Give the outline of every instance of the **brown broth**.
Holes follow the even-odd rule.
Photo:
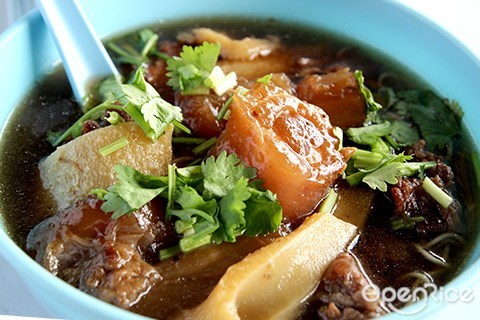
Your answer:
[[[44,78],[14,111],[5,127],[0,145],[0,177],[1,211],[9,234],[19,246],[24,247],[27,234],[37,223],[53,213],[51,207],[44,199],[37,167],[38,161],[54,150],[46,140],[49,131],[64,129],[79,117],[80,109],[72,100],[72,95],[63,69],[59,69]],[[198,26],[204,26],[228,31],[235,36],[240,37],[255,35],[259,37],[269,34],[279,35],[283,43],[292,46],[300,44],[320,44],[318,52],[332,59],[345,58],[364,70],[367,77],[374,77],[387,70],[400,74],[416,87],[424,87],[423,83],[411,75],[408,70],[376,52],[362,47],[348,39],[310,29],[306,27],[280,23],[274,20],[259,20],[232,18],[233,19],[190,20],[153,26],[163,39],[172,39],[177,31]],[[399,285],[398,278],[407,272],[431,267],[414,252],[411,252],[410,240],[406,240],[400,234],[391,232],[384,210],[389,205],[378,200],[353,252],[359,259],[370,277],[382,285]],[[478,237],[479,209],[475,201],[478,197],[478,186],[471,183],[471,166],[472,143],[468,138],[468,134],[464,132],[464,137],[457,145],[454,170],[457,177],[459,198],[464,201],[464,213],[463,222],[466,227],[467,242],[473,244]],[[437,279],[440,285],[446,283],[456,275],[471,254],[471,246],[466,246],[455,255],[456,263]],[[371,248],[388,241],[387,250],[399,250],[395,265],[386,265]],[[158,316],[158,311],[153,308],[149,297],[144,311],[140,305],[132,309],[143,314]],[[119,41],[131,42],[135,35],[122,36]]]

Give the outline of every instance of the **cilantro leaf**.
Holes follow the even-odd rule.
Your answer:
[[[102,204],[101,209],[106,212],[113,212],[113,217],[115,218],[134,211],[138,209],[150,201],[158,195],[167,189],[168,183],[167,177],[157,177],[143,174],[131,167],[127,166],[118,165],[114,167],[117,174],[118,183],[108,188],[108,192],[105,196],[106,201]]]
[[[162,99],[158,93],[143,77],[143,68],[139,68],[136,72],[131,84],[122,85],[114,94],[119,101],[125,106],[124,109],[132,118],[144,131],[147,136],[153,140],[157,140],[165,131],[169,124],[183,121],[183,116],[180,108],[172,105],[166,101]]]
[[[204,219],[209,222],[214,223],[214,217],[217,213],[218,207],[216,203],[213,199],[206,201],[201,197],[195,189],[189,186],[182,186],[176,191],[175,202],[179,204],[182,209],[178,210],[168,210],[166,215],[174,215],[178,217],[184,221],[190,221],[193,225],[193,220],[192,216],[197,216]]]
[[[430,90],[408,90],[397,93],[397,101],[393,106],[399,113],[412,119],[418,126],[423,137],[426,141],[428,147],[434,149],[436,148],[441,149],[450,142],[453,138],[459,134],[460,130],[460,121],[463,113],[459,104],[454,102],[443,100]]]
[[[215,196],[224,197],[228,192],[234,188],[238,180],[242,178],[251,179],[256,176],[256,170],[250,167],[246,167],[235,154],[227,155],[226,151],[222,151],[216,160],[212,157],[209,157],[206,161],[201,164],[202,170],[204,177],[204,183],[205,191]]]
[[[122,63],[126,63],[135,65],[138,67],[148,60],[148,55],[154,55],[164,57],[157,49],[156,47],[159,37],[157,34],[150,29],[146,28],[138,32],[137,37],[133,41],[117,40],[107,42],[108,48],[116,54],[115,61]]]
[[[219,201],[220,209],[220,219],[223,226],[222,230],[223,236],[222,235],[223,241],[234,242],[236,237],[242,234],[245,228],[246,221],[245,218],[245,210],[246,206],[245,201],[250,198],[251,194],[249,188],[247,187],[248,183],[248,178],[242,178],[238,180],[233,189],[229,190],[223,198]]]
[[[180,54],[180,57],[172,57],[167,60],[167,76],[171,78],[166,83],[175,90],[179,90],[185,94],[204,94],[208,93],[209,89],[204,83],[211,73],[217,62],[220,52],[220,45],[205,42],[201,45],[194,48],[192,46],[184,45]]]
[[[170,79],[168,80],[167,85],[171,86],[174,90],[178,90],[185,95],[208,94],[211,88],[219,97],[237,85],[237,78],[235,72],[231,72],[225,75],[222,69],[216,65],[220,52],[220,44],[205,42],[202,45],[194,47],[186,45],[183,46],[179,57],[175,56],[167,59],[167,75]]]
[[[355,70],[354,75],[357,80],[359,86],[360,92],[364,98],[367,105],[367,111],[366,118],[363,124],[369,124],[375,122],[377,118],[377,113],[383,106],[375,101],[372,93],[368,87],[364,83],[364,79],[362,71],[358,70]]]
[[[407,163],[393,161],[385,164],[380,167],[376,170],[367,174],[362,180],[363,182],[367,184],[373,189],[378,189],[383,192],[387,192],[387,183],[393,185],[398,183],[398,176],[408,176],[412,175],[418,171],[421,164]]]
[[[377,189],[383,192],[387,191],[387,184],[394,184],[398,183],[398,177],[405,176],[411,176],[425,169],[434,167],[437,163],[433,162],[408,162],[413,157],[402,153],[397,155],[391,154],[383,154],[375,152],[371,152],[359,149],[355,153],[349,161],[349,168],[346,179],[352,186],[363,182],[370,186],[373,190]]]
[[[119,165],[115,167],[118,182],[107,190],[100,193],[105,200],[101,208],[104,212],[112,212],[112,218],[118,218],[139,209],[157,196],[168,199],[168,205],[166,211],[166,219],[173,222],[177,233],[181,236],[178,246],[161,250],[160,255],[163,260],[179,252],[189,252],[199,247],[212,243],[235,242],[237,237],[243,234],[254,236],[275,231],[280,225],[282,218],[282,209],[275,195],[261,186],[261,180],[256,179],[255,169],[245,166],[235,154],[227,155],[224,150],[217,158],[211,156],[198,165],[181,168],[170,166],[168,176],[156,176],[143,174],[131,167]]]
[[[130,83],[122,84],[111,78],[107,78],[104,85],[100,83],[101,95],[109,99],[99,105],[89,110],[68,129],[63,133],[52,136],[51,142],[53,146],[57,146],[69,137],[74,138],[80,136],[82,124],[89,119],[96,120],[104,117],[107,111],[125,111],[142,129],[148,137],[155,141],[163,134],[168,126],[173,123],[177,127],[182,130],[189,132],[181,123],[184,119],[180,108],[172,105],[161,98],[158,92],[144,79],[142,66],[136,70],[133,78]]]
[[[402,146],[407,146],[416,143],[419,139],[416,129],[401,121],[386,121],[381,123],[355,128],[350,128],[346,130],[349,139],[356,143],[364,145],[368,145],[372,147],[373,150],[378,149],[377,146],[382,143],[391,145],[395,150]],[[388,148],[384,151],[388,152]]]
[[[275,194],[268,190],[264,192],[262,192],[256,189],[251,190],[251,197],[246,202],[245,214],[246,226],[245,234],[251,237],[259,235],[263,235],[269,232],[272,232],[276,230],[280,224],[282,219],[282,209]]]

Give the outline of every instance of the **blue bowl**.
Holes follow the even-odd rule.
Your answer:
[[[177,0],[169,4],[152,0],[141,0],[131,1],[106,0],[102,1],[83,1],[82,4],[96,31],[102,38],[163,21],[187,17],[194,17],[232,15],[276,18],[288,22],[298,22],[334,32],[354,39],[388,55],[427,83],[441,95],[455,99],[460,102],[465,112],[464,125],[477,147],[480,136],[480,127],[476,123],[480,118],[478,104],[480,100],[480,63],[467,50],[448,34],[424,18],[402,6],[390,1],[306,0],[293,2],[289,0],[245,0],[241,2],[230,0],[215,1]],[[2,64],[2,75],[0,79],[2,106],[0,113],[0,123],[4,124],[11,111],[23,98],[37,81],[50,72],[60,61],[54,44],[38,12],[33,12],[6,31],[0,38],[0,60]],[[142,319],[143,317],[105,303],[78,290],[50,274],[27,255],[13,242],[6,232],[0,217],[0,252],[11,264],[44,307],[55,317],[70,319]],[[448,284],[446,288],[466,288],[480,282],[480,247],[477,242],[473,253],[459,275]],[[425,309],[417,317],[424,319],[427,315],[438,318],[434,313],[442,307],[442,303],[429,299]],[[413,305],[405,311],[413,313],[417,306]],[[397,318],[399,314],[391,314],[385,318]]]

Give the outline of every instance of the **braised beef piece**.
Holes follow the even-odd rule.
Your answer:
[[[183,95],[178,92],[175,95],[175,105],[179,106],[182,110],[185,124],[190,128],[194,136],[205,138],[218,137],[224,128],[225,126],[225,120],[219,121],[217,119],[218,113],[228,98],[228,95],[218,96],[216,94],[200,95]]]
[[[309,75],[303,78],[298,84],[297,90],[299,98],[322,108],[329,116],[332,125],[339,126],[344,129],[351,127],[357,127],[362,125],[365,119],[365,101],[360,92],[357,81],[352,71],[347,68],[344,68],[337,71],[321,75],[317,74]]]
[[[103,300],[124,308],[130,307],[139,301],[153,286],[160,278],[159,273],[144,259],[151,260],[154,252],[158,252],[157,247],[165,245],[171,245],[174,232],[171,227],[165,224],[155,205],[151,203],[130,215],[126,215],[116,219],[110,219],[111,215],[103,212],[100,208],[102,201],[92,197],[79,202],[75,205],[62,211],[38,224],[30,233],[27,240],[27,249],[33,251],[36,260],[52,273],[76,287]]]
[[[426,220],[415,223],[413,230],[419,238],[430,238],[438,234],[449,231],[454,232],[462,232],[460,220],[461,206],[459,201],[452,196],[451,190],[454,186],[454,175],[452,170],[448,165],[443,162],[442,158],[433,154],[425,149],[425,141],[421,140],[415,145],[407,149],[405,152],[414,156],[414,161],[436,161],[437,165],[424,173],[440,188],[455,199],[449,207],[444,208],[428,194],[425,191],[422,187],[422,181],[417,178],[409,177],[400,178],[397,184],[390,189],[390,195],[395,206],[393,219],[401,219],[417,217],[422,217]]]
[[[353,256],[348,253],[341,254],[332,262],[323,275],[320,284],[308,303],[308,310],[304,317],[306,319],[311,319],[315,318],[324,319],[367,319],[379,316],[384,313],[377,295],[373,294],[366,296],[372,289],[371,283],[361,270]]]
[[[111,125],[108,121],[103,118],[105,118],[109,116],[109,111],[105,111],[105,113],[103,117],[97,120],[88,119],[83,122],[81,128],[80,135],[83,135],[98,129],[104,127]],[[122,119],[127,122],[129,121],[133,121],[129,114],[123,110],[109,110],[112,111],[117,112]],[[71,140],[68,140],[63,143],[66,143]]]
[[[81,128],[81,135],[88,133],[97,129],[101,127],[99,123],[98,122],[94,120],[89,119],[85,121],[84,121]]]
[[[405,154],[413,156],[413,161],[425,162],[432,161],[438,162],[436,166],[427,170],[426,172],[427,176],[432,177],[439,176],[442,182],[445,187],[450,187],[454,185],[454,174],[452,168],[446,164],[444,158],[431,152],[426,149],[426,144],[425,140],[421,139],[415,144],[406,148],[405,150]]]

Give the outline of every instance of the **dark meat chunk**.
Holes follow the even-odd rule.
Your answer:
[[[183,95],[178,92],[175,95],[175,104],[181,108],[184,117],[184,121],[191,130],[194,136],[205,138],[218,137],[223,129],[225,124],[224,120],[219,122],[216,118],[220,110],[228,97],[228,94],[220,97],[214,94],[204,95]]]
[[[381,308],[379,299],[374,300],[373,298],[366,299],[365,295],[371,287],[370,281],[362,272],[352,255],[347,253],[343,253],[336,258],[330,265],[323,275],[317,290],[309,302],[308,318],[317,317],[321,319],[364,319],[376,317],[384,313]]]
[[[460,220],[461,206],[459,201],[455,197],[452,204],[448,207],[444,208],[435,201],[430,195],[426,193],[422,187],[422,183],[419,179],[413,178],[401,178],[397,184],[390,189],[390,194],[395,206],[393,219],[399,219],[423,216],[425,221],[416,223],[414,230],[418,236],[425,238],[448,231],[461,232],[461,225]],[[451,190],[454,186],[454,175],[451,167],[444,163],[441,157],[435,155],[425,149],[425,141],[421,139],[418,143],[406,149],[405,153],[413,156],[415,161],[435,161],[438,165],[426,171],[426,175],[440,188],[449,195],[453,197]]]
[[[89,119],[82,123],[81,132],[82,135],[88,133],[97,129],[101,127],[99,123],[97,121]]]
[[[303,100],[322,108],[329,116],[332,125],[338,126],[345,128],[361,126],[365,120],[366,108],[365,102],[360,92],[357,81],[352,72],[345,68],[334,72],[321,75],[316,74],[307,76],[300,81],[297,87],[298,97]]]
[[[103,300],[124,308],[130,307],[139,301],[152,287],[161,276],[151,265],[144,261],[144,257],[150,255],[159,246],[171,239],[172,230],[162,222],[152,204],[147,205],[130,215],[123,216],[118,219],[111,219],[109,214],[104,213],[100,208],[102,202],[95,198],[89,198],[72,206],[45,220],[35,227],[30,233],[27,240],[27,248],[35,253],[36,260],[52,273],[80,289]]]
[[[418,142],[412,146],[406,148],[405,154],[412,155],[414,161],[425,162],[430,161],[437,162],[437,165],[426,172],[429,177],[433,177],[438,176],[442,181],[442,186],[451,187],[454,183],[454,175],[453,171],[451,167],[444,163],[444,159],[439,156],[434,154],[426,149],[426,143],[423,139]]]
[[[416,178],[400,178],[398,183],[390,189],[390,194],[395,205],[394,219],[398,219],[416,217],[423,217],[425,220],[415,224],[414,230],[419,237],[425,238],[449,231],[457,232],[460,231],[460,224],[459,217],[461,206],[458,200],[454,199],[453,203],[449,207],[444,208],[435,201],[422,187],[422,182]],[[437,175],[431,179],[435,184],[451,195],[449,191],[445,189],[445,185],[442,179]]]

